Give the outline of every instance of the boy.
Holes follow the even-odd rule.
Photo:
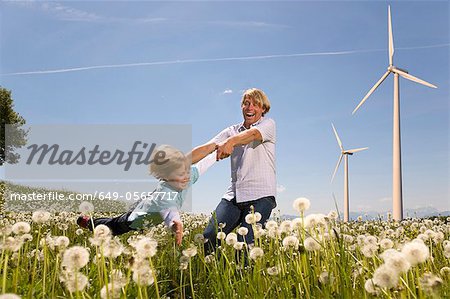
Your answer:
[[[216,143],[210,143],[194,148],[188,155],[184,155],[181,151],[169,145],[161,145],[153,153],[165,152],[165,163],[151,163],[149,168],[150,174],[157,178],[159,182],[156,188],[147,198],[143,199],[133,206],[128,212],[113,218],[97,218],[92,220],[86,216],[80,216],[77,220],[77,224],[82,227],[92,230],[92,224],[95,226],[102,224],[108,226],[111,230],[113,235],[119,235],[130,231],[139,229],[148,224],[154,225],[162,222],[174,232],[177,245],[181,244],[183,233],[183,227],[179,212],[184,201],[189,186],[197,181],[198,177],[206,171],[216,160],[216,155],[211,153],[215,152]],[[194,165],[190,165],[191,160]]]

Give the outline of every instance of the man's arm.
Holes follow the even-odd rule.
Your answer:
[[[187,154],[187,157],[191,159],[193,165],[194,164],[198,162],[214,151],[216,148],[216,144],[212,142],[213,143],[208,143],[194,148],[191,152]]]
[[[230,137],[223,142],[217,145],[217,160],[226,158],[230,156],[236,146],[243,145],[247,144],[254,141],[261,141],[263,140],[262,136],[260,132],[257,128],[252,128],[242,132],[236,135]]]

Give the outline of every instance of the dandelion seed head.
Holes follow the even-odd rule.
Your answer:
[[[310,200],[304,197],[300,197],[300,198],[295,199],[293,203],[293,207],[297,212],[301,213],[309,209],[310,207]]]
[[[242,236],[246,236],[248,233],[248,228],[244,227],[240,227],[237,229],[237,233]]]
[[[288,249],[293,248],[291,249],[297,250],[299,246],[299,241],[297,237],[295,236],[287,236],[283,239],[282,244],[284,248],[284,249]]]
[[[91,202],[85,201],[84,201],[80,203],[79,208],[79,212],[84,215],[91,215],[94,211],[94,206]]]
[[[137,255],[144,258],[148,257],[152,257],[156,254],[157,250],[157,245],[158,243],[154,240],[150,238],[146,237],[143,238],[137,241],[136,245],[136,249]]]
[[[278,266],[275,266],[267,268],[267,271],[268,275],[273,276],[278,275],[280,272],[280,270]]]
[[[378,291],[374,282],[373,279],[368,279],[365,283],[365,285],[364,286],[366,291],[371,294],[374,295],[378,294]]]
[[[216,237],[218,238],[216,239],[223,240],[226,238],[226,234],[223,232],[218,232]]]
[[[378,286],[382,288],[391,288],[395,287],[398,283],[398,275],[396,271],[390,267],[384,264],[380,266],[380,267],[376,269],[373,275],[373,282]]]
[[[264,254],[264,252],[262,248],[257,247],[253,247],[250,251],[250,258],[253,260],[257,260],[257,259],[262,257]]]
[[[42,210],[38,210],[32,213],[32,222],[37,224],[41,224],[45,223],[49,221],[51,215],[49,212]]]
[[[424,244],[420,242],[411,242],[404,245],[401,252],[403,253],[412,266],[425,262],[429,257],[429,251],[428,247]]]
[[[12,232],[17,235],[28,233],[29,233],[31,229],[30,225],[26,222],[16,222],[12,227]]]
[[[61,265],[67,269],[76,271],[87,265],[89,261],[89,254],[88,250],[84,247],[78,246],[74,246],[64,251]]]
[[[304,246],[307,251],[316,251],[321,249],[321,245],[318,242],[318,241],[311,237],[309,237],[304,240]]]
[[[226,240],[225,238],[227,244],[231,246],[233,246],[237,241],[237,234],[233,233],[229,233],[226,238]]]
[[[132,278],[135,283],[140,286],[148,286],[153,284],[154,282],[153,272],[149,265],[144,265],[139,268],[140,269],[135,269],[133,272]]]
[[[187,257],[190,258],[195,257],[193,256],[197,255],[197,247],[193,246],[189,247],[189,248],[182,251],[182,254]]]

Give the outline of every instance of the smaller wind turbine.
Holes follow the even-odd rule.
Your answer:
[[[344,157],[344,222],[349,222],[349,194],[348,171],[348,155],[352,155],[357,152],[363,151],[368,149],[368,147],[348,150],[345,150],[336,130],[332,123],[332,127],[337,141],[341,151],[341,153],[336,166],[332,177],[331,182],[333,182],[334,178],[339,167],[343,157]]]

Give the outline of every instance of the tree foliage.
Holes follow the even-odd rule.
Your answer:
[[[12,92],[0,86],[0,126],[1,124],[0,133],[0,166],[7,163],[15,164],[21,156],[14,151],[26,144],[28,130],[22,128],[26,121],[20,114],[14,111],[14,103],[10,93]]]

